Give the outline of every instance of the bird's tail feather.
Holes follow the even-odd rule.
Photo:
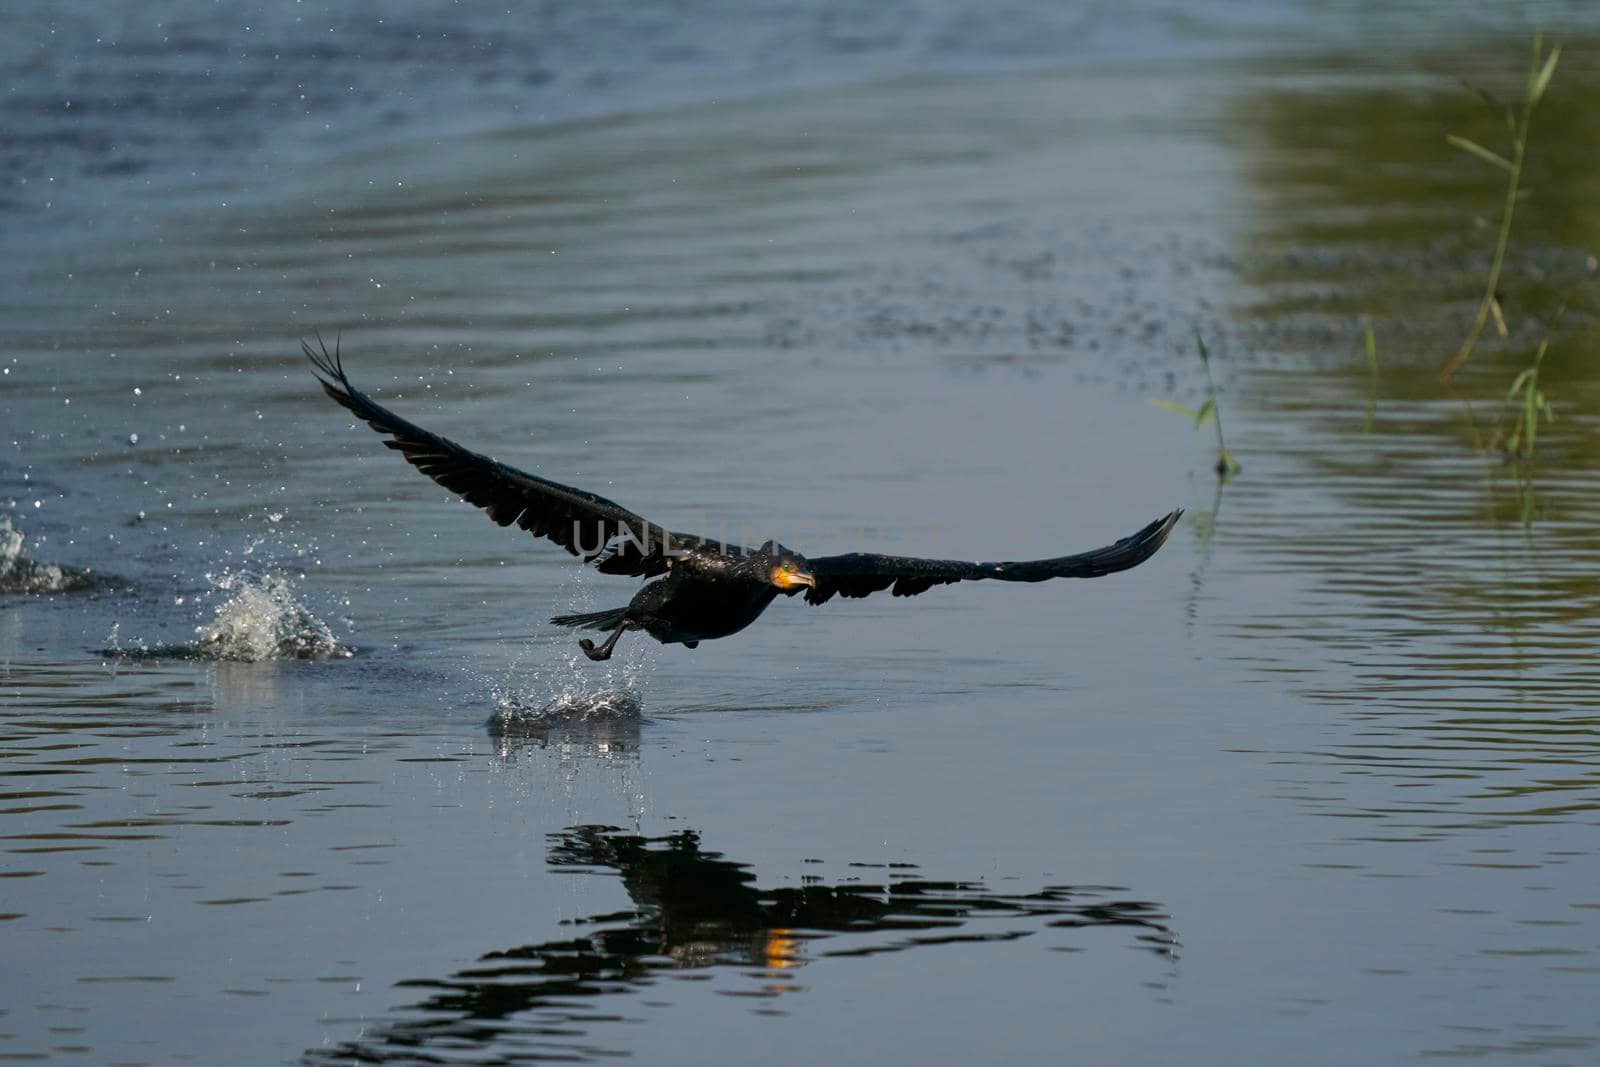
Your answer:
[[[602,611],[556,616],[549,621],[555,625],[582,629],[613,630],[622,624],[627,608],[615,608]]]

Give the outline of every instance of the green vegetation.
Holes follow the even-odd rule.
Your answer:
[[[1266,83],[1233,99],[1227,118],[1240,135],[1252,210],[1239,223],[1241,296],[1231,310],[1254,357],[1244,381],[1265,442],[1292,423],[1326,439],[1298,455],[1343,502],[1433,520],[1445,517],[1505,527],[1560,520],[1562,538],[1591,510],[1590,475],[1600,468],[1600,436],[1581,431],[1600,406],[1600,210],[1600,110],[1593,106],[1600,70],[1593,62],[1600,35],[1567,39],[1546,31],[1536,44],[1527,35],[1447,41],[1393,58],[1396,78],[1372,78],[1357,57],[1331,56],[1317,81],[1304,85]],[[1230,444],[1251,454],[1231,406]],[[1463,91],[1453,73],[1465,75],[1488,92]],[[1459,363],[1446,383],[1439,380],[1448,363]]]
[[[1528,70],[1520,112],[1502,104],[1486,91],[1479,91],[1492,108],[1502,112],[1511,138],[1511,154],[1509,159],[1467,138],[1454,134],[1446,135],[1449,143],[1504,171],[1508,177],[1495,251],[1475,320],[1465,340],[1441,371],[1441,380],[1448,381],[1470,356],[1492,313],[1502,337],[1506,331],[1498,300],[1499,284],[1508,246],[1515,207],[1524,192],[1521,185],[1528,138],[1533,113],[1549,85],[1561,53],[1559,45],[1544,54],[1541,35],[1536,33],[1533,38],[1531,63]]]
[[[1554,422],[1554,416],[1549,403],[1539,383],[1540,368],[1549,346],[1549,339],[1545,338],[1539,345],[1530,364],[1517,375],[1508,391],[1506,399],[1516,412],[1512,430],[1506,442],[1506,449],[1511,455],[1526,459],[1533,459],[1538,427],[1542,418],[1544,422]]]
[[[1522,183],[1533,113],[1548,89],[1561,54],[1560,45],[1544,52],[1541,35],[1534,34],[1531,57],[1525,78],[1520,108],[1514,110],[1480,89],[1480,94],[1504,119],[1512,145],[1509,159],[1459,134],[1447,135],[1447,142],[1502,170],[1506,176],[1506,187],[1495,251],[1474,322],[1462,344],[1440,373],[1446,383],[1471,355],[1491,316],[1501,338],[1509,336],[1499,293],[1516,203],[1529,192]],[[1516,464],[1520,520],[1525,532],[1530,530],[1538,511],[1532,466],[1540,425],[1555,421],[1553,409],[1541,381],[1541,370],[1551,344],[1548,330],[1528,363],[1516,374],[1503,398],[1502,411],[1486,450],[1501,453]],[[1549,324],[1550,328],[1560,321],[1568,301],[1564,298]],[[1509,432],[1502,429],[1506,412],[1512,416]]]
[[[1525,532],[1529,531],[1538,513],[1536,491],[1532,466],[1540,423],[1554,422],[1554,414],[1540,381],[1541,368],[1549,347],[1549,337],[1540,342],[1529,364],[1516,375],[1503,400],[1502,418],[1508,410],[1511,415],[1511,428],[1507,434],[1498,424],[1489,448],[1502,452],[1514,464],[1521,525]]]
[[[1199,408],[1193,408],[1163,399],[1152,398],[1150,402],[1159,407],[1192,418],[1197,429],[1209,423],[1214,426],[1218,453],[1214,468],[1220,481],[1224,483],[1242,471],[1242,466],[1227,449],[1220,414],[1217,403],[1217,393],[1211,369],[1209,352],[1200,334],[1196,330],[1195,339],[1204,370],[1206,382],[1205,398]]]
[[[1379,377],[1379,368],[1374,330],[1369,323],[1364,330],[1365,351],[1369,372],[1369,390],[1364,422],[1363,432],[1369,434],[1373,431],[1377,400]]]

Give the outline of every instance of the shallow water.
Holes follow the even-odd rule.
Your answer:
[[[1447,131],[1490,137],[1451,75],[1469,65],[1498,86],[1516,75],[1524,16],[1554,25],[1584,13],[1558,4],[1438,27],[1425,5],[1214,6],[1189,20],[1155,5],[1094,26],[1019,4],[1023,29],[974,35],[960,6],[924,3],[855,23],[823,4],[798,10],[830,27],[776,68],[789,14],[765,11],[760,49],[700,8],[673,27],[701,52],[654,48],[626,17],[571,33],[634,42],[628,85],[555,52],[519,98],[515,33],[484,15],[458,57],[383,109],[362,94],[419,67],[408,34],[338,24],[355,99],[317,105],[351,132],[290,143],[305,126],[268,92],[230,103],[236,122],[156,110],[128,128],[235,137],[232,164],[157,164],[101,173],[94,139],[45,138],[12,166],[60,167],[63,225],[34,238],[36,173],[5,208],[16,216],[0,405],[4,574],[92,575],[92,582],[0,585],[0,918],[9,968],[0,1057],[125,1062],[502,1062],[629,1055],[650,1062],[837,1060],[1342,1063],[1447,1056],[1546,1064],[1592,1059],[1600,928],[1595,567],[1593,213],[1592,45],[1569,37],[1503,297],[1513,336],[1487,344],[1449,397],[1433,374],[1465,328],[1491,243],[1496,180],[1442,144]],[[547,617],[619,604],[636,588],[486,521],[408,468],[318,392],[297,346],[314,329],[339,338],[352,378],[405,415],[509,462],[610,495],[669,527],[822,553],[857,548],[999,559],[1093,547],[1182,505],[1186,521],[1148,565],[1105,580],[775,606],[748,632],[689,651],[627,636],[610,664],[589,664]],[[1474,450],[1525,350],[1548,330],[1557,421],[1542,433],[1529,532],[1516,468]],[[1197,398],[1196,327],[1215,353],[1229,442],[1245,471],[1218,491],[1207,438],[1147,400]],[[94,52],[41,43],[22,68],[86,78]],[[120,23],[134,85],[168,53]],[[203,9],[185,55],[234,39]],[[1370,322],[1381,354],[1375,390],[1359,341]],[[306,29],[259,23],[285,49]]]

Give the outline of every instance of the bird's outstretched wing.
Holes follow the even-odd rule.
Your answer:
[[[973,562],[925,559],[860,553],[814,558],[807,562],[816,584],[805,593],[808,603],[822,604],[837,594],[849,598],[860,598],[889,588],[894,596],[914,596],[934,586],[964,581],[988,580],[1034,582],[1066,577],[1091,578],[1129,569],[1147,560],[1162,546],[1182,513],[1180,508],[1109,546],[1065,557],[1017,562]]]
[[[318,373],[320,384],[331,398],[390,439],[384,442],[430,478],[480,508],[501,526],[513,525],[557,544],[606,573],[647,577],[666,572],[670,554],[692,546],[716,549],[715,543],[669,531],[604,497],[532,475],[465,448],[416,425],[385,408],[354,387],[343,370],[338,348],[330,354],[319,336],[317,349],[303,342],[302,348]]]

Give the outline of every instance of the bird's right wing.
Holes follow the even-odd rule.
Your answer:
[[[303,342],[303,350],[317,371],[324,390],[334,400],[390,439],[384,442],[430,478],[480,508],[502,527],[514,524],[538,537],[547,538],[606,573],[647,576],[665,573],[671,554],[689,547],[721,548],[716,543],[668,531],[614,502],[590,492],[550,481],[501,463],[415,425],[372,400],[348,381],[337,350],[330,354],[320,340],[316,350]]]
[[[1162,546],[1182,513],[1180,508],[1111,545],[1081,553],[1049,559],[1009,562],[973,562],[925,559],[862,553],[812,558],[807,563],[816,584],[805,593],[807,602],[820,605],[836,595],[859,599],[889,588],[896,597],[917,595],[934,586],[964,581],[988,580],[1034,582],[1066,577],[1091,578],[1129,569],[1147,560]]]

